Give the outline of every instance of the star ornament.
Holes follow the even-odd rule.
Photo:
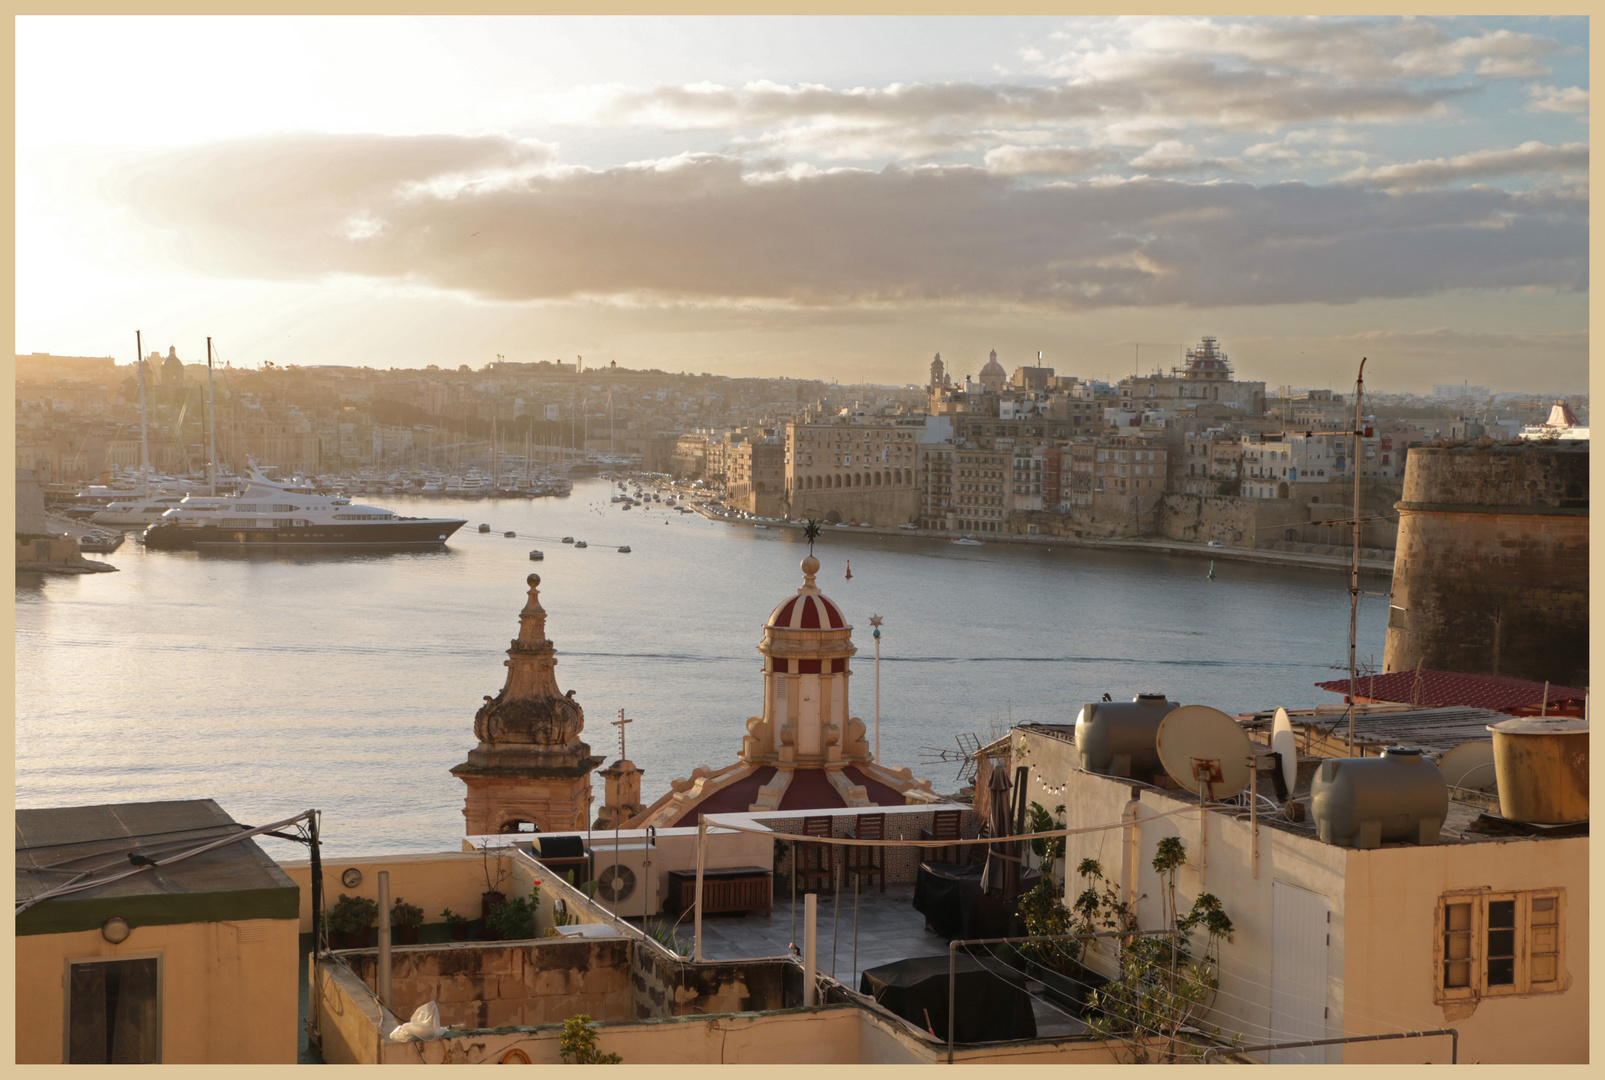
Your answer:
[[[880,627],[883,623],[882,617],[878,615],[872,615],[869,620],[872,627]]]

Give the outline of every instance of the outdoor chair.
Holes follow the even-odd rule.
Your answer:
[[[884,868],[883,848],[877,847],[861,847],[851,846],[846,848],[847,861],[844,869],[856,877],[872,876],[879,879],[880,892],[884,894],[886,887]],[[854,831],[847,834],[849,838],[867,840],[884,840],[886,815],[882,813],[857,815]]]
[[[815,891],[812,887],[816,881],[824,881],[827,893],[834,891],[835,882],[834,853],[832,845],[813,843],[797,843],[797,886],[804,892]],[[803,836],[828,837],[832,835],[832,816],[812,816],[803,818]]]
[[[934,811],[932,826],[920,830],[919,839],[923,841],[944,841],[961,839],[962,810]],[[966,849],[958,846],[929,848],[921,846],[919,852],[921,862],[963,863]]]

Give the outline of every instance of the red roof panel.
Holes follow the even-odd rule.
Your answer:
[[[1551,684],[1546,700],[1543,683],[1511,678],[1423,670],[1419,674],[1419,689],[1415,670],[1360,676],[1355,683],[1356,696],[1374,701],[1416,704],[1422,707],[1464,706],[1504,711],[1538,707],[1544,701],[1554,703],[1583,699],[1585,690]],[[1346,695],[1350,692],[1347,678],[1314,684],[1319,688]]]

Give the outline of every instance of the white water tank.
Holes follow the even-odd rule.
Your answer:
[[[1415,748],[1390,747],[1379,757],[1324,760],[1312,782],[1312,815],[1323,843],[1369,850],[1394,841],[1425,845],[1436,844],[1448,810],[1448,787],[1436,765]]]

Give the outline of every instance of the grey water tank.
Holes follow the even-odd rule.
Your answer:
[[[1415,748],[1389,747],[1381,757],[1324,760],[1312,782],[1312,815],[1323,843],[1370,850],[1388,842],[1405,842],[1425,845],[1436,844],[1448,807],[1448,787],[1436,765]]]
[[[1145,778],[1162,770],[1157,748],[1157,733],[1160,721],[1180,705],[1161,694],[1139,694],[1130,702],[1085,703],[1076,720],[1075,741],[1082,769],[1104,775]]]

